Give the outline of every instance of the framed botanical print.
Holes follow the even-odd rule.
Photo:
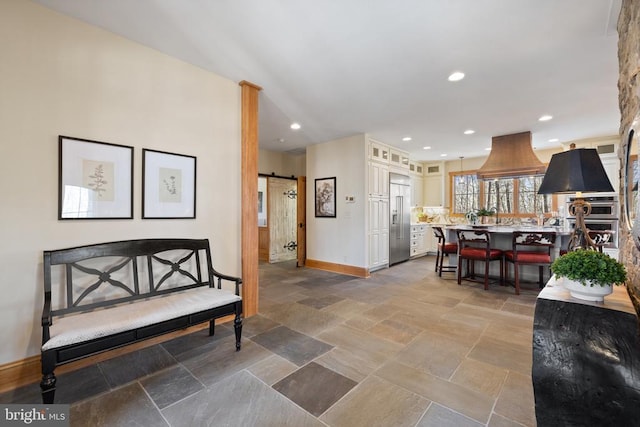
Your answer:
[[[64,136],[59,136],[59,175],[58,220],[76,219],[133,219],[133,147]]]
[[[142,212],[142,219],[160,218],[169,219],[196,218],[196,157],[147,149],[143,149],[143,164],[142,183],[143,189]]]

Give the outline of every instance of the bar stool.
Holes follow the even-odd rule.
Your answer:
[[[457,267],[456,265],[443,265],[443,261],[445,256],[449,256],[451,254],[456,254],[458,250],[458,246],[457,243],[447,243],[446,240],[445,235],[441,227],[433,226],[432,228],[435,236],[437,239],[437,245],[436,262],[435,271],[439,273],[439,277],[441,277],[443,271],[448,271],[452,272],[456,271]]]
[[[473,279],[475,274],[474,271],[474,265],[475,261],[484,261],[485,265],[484,282],[484,289],[488,291],[489,266],[491,261],[500,261],[500,282],[502,285],[503,279],[503,251],[499,249],[491,248],[491,239],[488,230],[456,230],[458,241],[458,271],[457,280],[459,285],[461,284],[462,274],[462,260],[467,259],[467,274]]]
[[[543,276],[543,266],[550,266],[552,261],[551,252],[555,244],[556,236],[556,232],[520,232],[514,231],[512,239],[512,249],[504,252],[505,262],[505,280],[508,280],[509,272],[508,262],[513,263],[514,267],[514,282],[516,295],[520,295],[519,266],[525,264],[534,265],[538,265],[539,269],[539,288],[544,287]]]

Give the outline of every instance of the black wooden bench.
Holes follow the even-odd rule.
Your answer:
[[[43,331],[41,357],[43,375],[41,384],[43,403],[53,404],[56,382],[54,371],[56,366],[109,350],[209,321],[209,335],[214,335],[215,319],[235,314],[234,325],[237,351],[241,349],[242,301],[240,294],[241,278],[220,274],[213,267],[208,239],[145,239],[104,243],[44,252],[44,306],[42,318]]]

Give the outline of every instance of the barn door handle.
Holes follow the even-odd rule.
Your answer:
[[[284,248],[289,250],[290,251],[296,250],[297,246],[298,246],[296,242],[295,241],[291,241],[289,242],[283,246]]]

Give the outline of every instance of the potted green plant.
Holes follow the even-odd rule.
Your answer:
[[[591,301],[603,301],[604,297],[612,292],[612,285],[624,284],[627,277],[624,265],[602,252],[586,249],[579,249],[568,253],[556,259],[551,265],[551,269],[557,279],[564,278],[563,283],[574,297]]]
[[[482,223],[486,223],[487,221],[487,217],[492,216],[496,214],[496,208],[487,209],[485,208],[481,208],[476,210],[476,215],[481,218],[480,219]]]

